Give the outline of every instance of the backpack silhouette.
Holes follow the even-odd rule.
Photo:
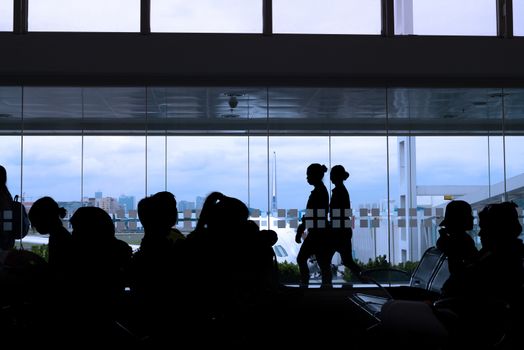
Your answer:
[[[7,250],[14,247],[15,240],[24,238],[28,234],[30,223],[26,209],[22,203],[18,201],[18,194],[10,203],[7,208],[0,208],[0,249]]]

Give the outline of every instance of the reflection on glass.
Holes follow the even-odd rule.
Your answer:
[[[73,1],[53,0],[30,0],[29,11],[28,31],[75,31],[98,32],[140,32],[140,0],[77,0]]]
[[[189,2],[180,0],[156,0],[151,2],[151,30],[154,32],[198,32],[202,33],[206,32],[211,33],[262,33],[262,0],[251,1],[235,0],[223,0],[219,1],[211,0],[194,0]]]
[[[395,0],[395,33],[403,35],[415,34],[424,35],[465,35],[492,36],[496,35],[496,9],[495,2],[491,0],[463,0],[459,1],[453,0],[427,1],[429,0]]]
[[[278,33],[328,34],[380,34],[381,30],[381,4],[380,0],[326,0],[322,1],[310,0],[280,0],[273,2],[273,32]]]
[[[0,0],[0,31],[12,31],[13,29],[13,1],[11,0]]]

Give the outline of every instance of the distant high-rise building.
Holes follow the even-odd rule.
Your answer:
[[[196,209],[202,209],[205,199],[205,197],[199,196],[197,196],[196,199]]]
[[[110,214],[114,214],[120,207],[120,206],[115,198],[109,197],[104,197],[98,201],[98,206]]]
[[[96,191],[98,192],[95,192],[95,198],[98,199],[102,199],[103,195],[104,194],[100,191]]]
[[[126,211],[124,212],[128,212],[131,210],[135,209],[135,198],[134,196],[122,195],[120,197],[119,195],[118,201],[119,205]]]
[[[192,210],[195,209],[195,202],[192,202],[183,200],[177,203],[177,207],[178,211]]]

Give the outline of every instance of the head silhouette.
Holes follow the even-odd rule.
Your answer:
[[[226,227],[230,225],[234,226],[240,224],[247,222],[249,215],[249,211],[247,207],[243,202],[236,198],[223,195],[215,204],[210,212],[208,227],[212,228],[217,227]]]
[[[467,231],[473,229],[473,222],[472,209],[469,203],[462,200],[453,200],[447,204],[444,219],[439,226],[443,226],[447,229],[451,231]]]
[[[330,180],[334,183],[338,183],[342,182],[348,178],[349,174],[342,165],[336,165],[332,167],[330,174]]]
[[[0,164],[0,207],[6,207],[10,202],[13,199],[7,187],[7,174],[6,169],[2,166]]]
[[[28,216],[32,226],[41,234],[47,234],[63,224],[60,219],[65,218],[66,211],[63,207],[59,207],[56,201],[51,197],[45,196],[34,202],[29,211]]]
[[[0,167],[0,186],[2,185],[6,185],[7,181],[7,173],[5,167],[4,168],[1,164]]]
[[[145,229],[147,231],[151,230],[167,232],[177,223],[178,213],[176,197],[171,192],[165,191],[161,191],[149,197],[144,198],[138,202],[138,214],[140,221]]]
[[[318,163],[313,163],[308,166],[306,174],[307,176],[307,180],[310,185],[315,185],[322,182],[324,175],[327,171],[327,167]]]
[[[522,231],[522,227],[519,221],[517,209],[518,206],[513,202],[504,202],[487,205],[479,214],[479,224],[480,230],[479,234],[483,248],[487,248],[489,249],[499,244],[503,244],[507,242],[513,242],[513,240],[519,236]]]
[[[115,227],[112,218],[107,212],[100,208],[96,207],[81,207],[75,211],[70,220],[73,229],[72,236],[76,241],[96,243],[102,241],[108,241],[115,238]]]

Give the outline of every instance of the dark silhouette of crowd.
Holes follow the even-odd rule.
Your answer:
[[[306,306],[302,298],[306,288],[288,288],[279,281],[279,268],[273,247],[279,238],[274,230],[262,230],[251,220],[248,207],[239,199],[212,191],[206,198],[194,228],[188,235],[175,228],[178,218],[177,200],[172,192],[162,191],[141,199],[138,204],[138,217],[144,229],[144,235],[136,252],[116,236],[114,219],[101,208],[85,206],[77,209],[70,218],[71,232],[62,224],[67,212],[53,198],[46,196],[35,201],[28,214],[34,230],[49,237],[47,260],[27,251],[10,247],[1,251],[0,278],[1,326],[16,336],[22,336],[29,328],[37,341],[59,346],[79,341],[88,344],[140,344],[155,347],[174,341],[189,342],[195,346],[206,344],[211,340],[217,344],[231,346],[251,344],[256,339],[261,344],[270,345],[265,327],[284,309],[289,312]],[[469,233],[474,223],[471,206],[465,201],[455,200],[448,203],[436,245],[448,258],[450,276],[438,297],[424,307],[449,335],[448,344],[481,345],[471,340],[479,330],[488,342],[503,333],[507,344],[521,344],[520,329],[523,325],[524,245],[518,237],[522,231],[515,203],[509,202],[489,204],[479,212],[481,250],[477,248]],[[331,258],[338,251],[344,264],[359,277],[361,272],[352,255],[349,194],[343,183],[350,176],[340,164],[332,168],[330,178],[334,185],[331,202],[322,178],[328,167],[314,162],[307,169],[307,181],[313,187],[306,206],[307,212],[297,230],[295,239],[301,246],[297,259],[301,277],[301,287],[308,286],[310,275],[306,260],[314,254],[321,268],[323,287],[332,285]],[[0,204],[14,200],[7,189],[5,169],[0,174]],[[301,332],[303,320],[295,316],[289,331]],[[301,346],[309,343],[303,336],[299,336]],[[300,315],[317,312],[305,309]],[[425,327],[422,321],[416,327]],[[424,314],[421,320],[429,320]]]

